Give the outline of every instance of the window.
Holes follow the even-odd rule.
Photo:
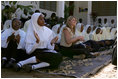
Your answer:
[[[92,1],[92,11],[97,13],[99,17],[100,16],[116,16],[117,14],[117,1]]]
[[[56,12],[56,8],[57,2],[55,1],[40,1],[40,8],[43,9],[44,9]]]

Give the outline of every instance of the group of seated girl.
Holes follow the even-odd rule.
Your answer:
[[[106,27],[99,27],[88,25],[84,26],[82,23],[78,23],[77,25],[77,21],[75,17],[72,16],[68,17],[68,18],[66,22],[67,23],[61,26],[58,24],[54,26],[53,26],[52,30],[57,33],[58,30],[61,29],[59,33],[56,35],[59,35],[61,37],[59,41],[60,50],[61,54],[66,56],[73,57],[73,55],[77,55],[81,54],[81,52],[87,55],[85,56],[87,57],[95,57],[93,56],[92,56],[90,52],[94,52],[99,51],[102,49],[100,48],[105,48],[105,49],[113,45],[114,44],[114,40],[116,37],[117,30],[114,29],[116,28]],[[53,29],[56,28],[55,30]]]
[[[89,52],[91,51],[95,51],[99,48],[105,45],[106,46],[112,45],[114,40],[110,40],[100,39],[98,40],[99,35],[101,34],[101,38],[104,33],[102,29],[100,28],[96,28],[93,26],[88,25],[85,27],[83,25],[79,25],[79,28],[77,28],[77,21],[75,17],[71,16],[67,18],[66,24],[62,25],[58,25],[61,27],[57,34],[54,33],[53,30],[50,29],[44,25],[44,16],[40,13],[34,13],[31,18],[30,23],[29,25],[26,33],[20,29],[21,25],[21,21],[16,18],[12,20],[12,26],[8,29],[5,30],[1,35],[1,39],[2,57],[2,63],[1,61],[2,68],[6,67],[7,68],[13,67],[16,71],[18,71],[22,68],[23,68],[29,72],[29,71],[40,68],[46,67],[53,68],[57,68],[61,62],[62,60],[62,55],[67,56],[72,58],[74,54],[75,55],[85,54],[87,59],[91,57],[93,58],[96,57]],[[55,49],[55,43],[59,42],[59,51],[58,53]],[[86,30],[85,32],[84,27]],[[98,38],[97,36],[98,33]]]
[[[1,35],[1,39],[2,55],[2,63],[1,61],[2,68],[9,68],[13,67],[16,71],[20,70],[23,66],[27,68],[24,68],[29,71],[32,70],[39,68],[45,67],[56,68],[57,68],[60,63],[61,63],[62,59],[62,55],[54,50],[54,45],[58,38],[53,32],[53,31],[48,28],[44,26],[44,18],[42,14],[40,13],[34,13],[31,18],[30,24],[26,33],[21,30],[20,29],[21,25],[21,21],[16,18],[12,20],[12,27],[9,27],[11,28],[5,30]],[[34,65],[29,65],[29,64],[33,64]]]

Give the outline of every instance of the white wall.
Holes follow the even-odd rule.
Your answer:
[[[88,8],[88,1],[75,1],[74,4],[75,5],[74,10],[74,15],[79,21],[79,18],[82,18],[83,20],[83,22],[86,26],[87,22],[87,16],[88,12],[80,12],[79,14],[79,7],[82,8]]]

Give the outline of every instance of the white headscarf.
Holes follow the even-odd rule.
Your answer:
[[[57,24],[52,27],[52,31],[58,36],[58,40],[57,43],[60,43],[61,38],[61,34],[63,29],[66,25],[64,23],[61,27],[61,28],[60,27],[60,25],[61,24]],[[57,33],[59,27],[60,29],[60,30],[58,34]]]
[[[52,31],[56,34],[57,34],[58,29],[60,26],[60,24],[57,24],[52,27]]]
[[[99,28],[102,29],[99,27],[97,27],[91,34],[90,36],[92,40],[99,41],[101,40],[101,34],[100,33],[96,34],[97,29]]]
[[[75,28],[75,37],[77,37],[77,36],[84,36],[84,33],[83,33],[84,29],[83,29],[83,31],[81,32],[81,26],[82,26],[82,23],[79,23],[76,25],[76,28]],[[76,44],[82,43],[83,41],[78,41],[78,42],[76,42]],[[83,27],[84,28],[84,27]]]
[[[7,48],[9,41],[7,44],[7,41],[8,37],[12,35],[14,33],[15,36],[19,34],[20,36],[20,41],[18,45],[17,49],[24,49],[25,44],[24,39],[25,41],[25,36],[26,36],[25,32],[20,29],[16,31],[11,27],[10,28],[5,30],[1,35],[1,47],[6,48]]]
[[[90,40],[90,35],[92,32],[92,27],[90,25],[86,25],[86,28],[84,30],[84,35],[85,41]],[[90,26],[91,28],[91,30],[89,34],[88,35],[87,31]]]
[[[101,30],[103,31],[101,40],[106,40],[106,39],[110,40],[111,38],[110,31],[110,27],[102,27]]]
[[[84,29],[83,29],[83,31],[81,32],[81,26],[83,25],[81,23],[79,23],[76,25],[76,28],[75,28],[75,34],[76,36],[85,36],[83,34]],[[83,27],[83,28],[85,28]]]
[[[115,39],[113,38],[117,37],[117,32],[115,36],[115,32],[117,31],[117,28],[112,28],[111,33],[111,39]]]
[[[26,36],[26,44],[25,49],[26,47],[26,52],[29,54],[33,52],[35,49],[40,48],[38,49],[48,48],[48,45],[50,41],[54,38],[54,34],[53,34],[52,30],[51,30],[47,27],[38,25],[37,21],[39,17],[39,16],[43,15],[40,13],[34,13],[31,18],[31,21],[28,28]],[[39,43],[36,43],[36,39],[34,35],[34,30],[36,34],[37,33],[40,39]]]

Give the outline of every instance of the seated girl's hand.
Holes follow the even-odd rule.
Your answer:
[[[83,36],[79,36],[77,37],[79,41],[84,41],[84,37]]]
[[[15,37],[16,42],[19,44],[20,40],[20,38],[21,38],[19,34]]]
[[[57,42],[58,38],[58,36],[56,36],[56,37],[52,39],[51,44],[52,45]]]
[[[37,33],[34,31],[34,35],[36,39],[36,43],[39,43],[40,39]]]
[[[8,37],[7,42],[11,41],[9,40],[14,40],[15,38],[15,36],[13,32],[12,35]]]

